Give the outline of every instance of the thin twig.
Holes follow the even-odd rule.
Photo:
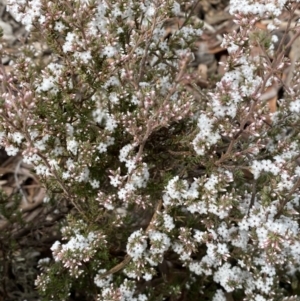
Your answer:
[[[282,213],[284,208],[289,201],[290,201],[292,196],[300,186],[300,178],[298,178],[298,179],[294,185],[293,186],[291,190],[288,194],[285,199],[279,206],[278,211],[274,218],[274,219],[278,219]]]
[[[28,206],[29,202],[25,193],[19,182],[18,175],[23,159],[20,159],[17,164],[15,170],[14,174],[14,178],[16,183],[16,185],[24,198]]]
[[[248,212],[247,214],[249,218],[250,211],[253,206],[255,202],[256,194],[256,192],[257,184],[255,180],[252,187],[252,191],[249,207]]]
[[[127,253],[122,262],[121,262],[112,268],[108,271],[104,273],[100,276],[101,279],[106,277],[112,274],[114,274],[125,268],[132,258],[130,255],[129,256]],[[162,206],[162,202],[160,199],[155,209],[154,213],[150,222],[145,232],[147,235],[151,229],[152,230],[155,227],[154,224],[155,221],[159,212],[160,212]]]
[[[156,21],[156,17],[155,15],[153,22],[150,33],[150,37],[147,40],[147,41],[144,52],[142,59],[140,63],[139,70],[138,78],[137,79],[137,83],[140,83],[143,79],[143,77],[145,73],[145,68],[146,60],[148,56],[148,53],[151,42],[152,44],[152,40],[151,38],[153,34],[155,28],[157,24]]]
[[[185,19],[185,20],[182,25],[179,29],[183,28],[187,23],[192,16],[194,12],[194,10],[200,2],[202,0],[197,0],[199,1],[195,2],[190,11],[189,14]]]

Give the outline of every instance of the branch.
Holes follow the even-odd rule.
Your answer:
[[[108,271],[104,273],[100,276],[100,279],[104,278],[112,274],[114,274],[125,268],[132,258],[130,255],[126,254],[125,257],[122,262],[121,262],[112,268]],[[146,230],[145,231],[146,235],[151,230],[154,228],[154,223],[157,217],[157,216],[161,209],[162,205],[162,201],[160,199],[155,209],[154,213],[148,226]]]
[[[284,209],[284,208],[286,205],[291,199],[291,197],[296,191],[300,186],[300,178],[298,178],[297,182],[294,184],[291,190],[288,194],[286,198],[279,206],[278,212],[277,213],[274,218],[274,219],[278,219],[281,215]]]

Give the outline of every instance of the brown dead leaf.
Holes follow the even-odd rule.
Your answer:
[[[198,73],[201,78],[201,79],[206,80],[207,80],[208,76],[207,71],[208,73],[208,70],[207,65],[203,64],[199,64],[198,67]]]

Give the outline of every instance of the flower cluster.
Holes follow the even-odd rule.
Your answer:
[[[278,18],[283,11],[292,20],[299,5],[294,1],[230,1],[230,12],[240,29],[224,36],[222,46],[229,51],[222,76],[200,101],[194,97],[199,91],[196,72],[193,68],[195,41],[202,33],[202,21],[189,10],[188,1],[80,0],[73,1],[55,0],[7,1],[9,10],[17,20],[22,21],[33,38],[38,34],[53,52],[48,62],[30,61],[43,54],[23,45],[24,55],[17,60],[10,74],[1,71],[2,88],[1,107],[1,144],[10,156],[22,152],[24,162],[31,164],[43,182],[51,199],[65,200],[72,209],[61,230],[64,242],[56,241],[51,248],[53,260],[40,261],[42,272],[36,283],[42,295],[49,300],[66,299],[71,291],[82,288],[91,300],[137,301],[190,298],[207,299],[208,295],[215,301],[227,300],[227,296],[250,301],[276,300],[294,294],[281,284],[291,282],[300,274],[299,229],[298,223],[300,178],[299,155],[299,84],[299,64],[288,88],[284,86],[284,96],[275,112],[270,110],[265,95],[269,87],[277,86],[283,82],[281,75],[290,63],[286,52],[300,35],[296,22],[289,22],[281,40],[271,31],[281,23]],[[263,18],[272,18],[266,34],[256,24]],[[286,45],[282,46],[289,31],[295,32]],[[56,274],[61,275],[61,286],[54,290],[57,281]]]

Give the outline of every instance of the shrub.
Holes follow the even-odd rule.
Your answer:
[[[292,1],[231,1],[230,10],[240,28],[224,37],[223,45],[229,52],[224,75],[211,90],[202,90],[197,85],[198,76],[193,68],[195,41],[201,34],[202,23],[192,14],[194,6],[170,0],[140,1],[127,0],[111,1],[97,0],[55,1],[36,0],[32,1],[8,1],[8,8],[17,20],[22,22],[31,34],[30,38],[45,42],[51,48],[51,61],[35,58],[42,56],[28,43],[23,46],[23,55],[16,60],[10,73],[2,72],[1,142],[9,156],[22,152],[24,162],[31,164],[45,186],[49,202],[55,206],[64,199],[74,207],[61,225],[63,239],[54,243],[51,249],[53,258],[45,258],[39,262],[41,273],[35,282],[44,300],[66,300],[72,291],[77,291],[90,300],[193,300],[200,299],[225,300],[230,296],[237,300],[279,300],[297,293],[296,281],[299,271],[300,242],[298,232],[300,169],[297,160],[299,156],[299,73],[296,62],[295,73],[276,112],[271,113],[263,96],[268,87],[282,83],[282,74],[289,63],[286,53],[300,35],[298,24],[292,21],[299,4]],[[278,18],[283,10],[288,17],[288,23],[280,41],[273,31],[281,22]],[[254,25],[262,18],[270,18],[267,35]],[[291,290],[285,289],[283,284],[293,282]],[[165,31],[170,23],[172,31]],[[255,49],[260,55],[252,55]]]

